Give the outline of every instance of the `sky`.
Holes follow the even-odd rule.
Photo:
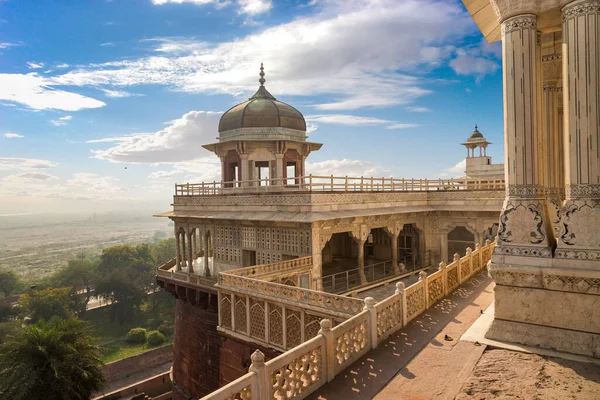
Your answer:
[[[89,212],[132,209],[169,210],[176,183],[220,180],[220,159],[200,146],[216,141],[218,121],[223,112],[251,96],[258,87],[260,62],[264,63],[267,89],[279,100],[295,106],[307,119],[309,140],[325,144],[307,158],[307,171],[313,174],[418,178],[462,177],[466,150],[460,144],[470,136],[475,124],[492,144],[487,150],[496,164],[503,161],[501,43],[487,44],[459,0],[151,0],[0,0],[0,214]]]

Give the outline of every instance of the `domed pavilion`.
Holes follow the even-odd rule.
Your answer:
[[[259,87],[255,94],[246,101],[233,107],[223,114],[220,120],[218,142],[202,146],[220,157],[222,168],[222,181],[229,187],[237,187],[274,185],[278,186],[299,184],[298,178],[305,174],[305,160],[311,151],[319,150],[323,144],[307,142],[305,118],[297,109],[276,99],[265,87],[264,69],[261,62]]]

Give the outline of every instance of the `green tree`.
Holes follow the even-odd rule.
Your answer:
[[[76,258],[69,260],[67,265],[63,267],[53,274],[51,281],[53,287],[71,287],[76,294],[84,296],[82,301],[84,306],[84,312],[93,293],[92,285],[97,278],[97,274],[99,261],[86,256],[87,257]]]
[[[20,312],[23,317],[29,317],[34,323],[42,319],[48,320],[54,317],[59,317],[65,319],[71,318],[81,311],[82,305],[81,298],[74,293],[71,288],[51,288],[53,289],[34,290],[29,293],[22,295],[19,300]]]
[[[98,267],[98,280],[96,286],[96,294],[112,302],[111,318],[117,320],[121,325],[132,318],[134,309],[138,308],[149,291],[153,289],[156,263],[151,254],[151,247],[145,243],[137,246],[123,245],[115,246],[104,249],[100,257],[101,261]]]
[[[175,258],[176,254],[176,245],[175,238],[170,238],[161,241],[152,247],[152,254],[155,260],[157,266],[162,265],[171,260]]]
[[[104,384],[98,347],[94,345],[84,322],[74,319],[63,320],[57,317],[48,322],[41,321],[33,325],[26,326],[15,335],[8,338],[0,347],[0,398],[19,400],[42,398],[52,400],[90,399],[93,393],[99,391]]]
[[[3,292],[4,297],[8,297],[12,294],[16,292],[20,288],[21,284],[20,280],[15,271],[2,269],[0,267],[0,292]]]

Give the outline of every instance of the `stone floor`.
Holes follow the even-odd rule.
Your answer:
[[[307,398],[323,400],[327,399],[424,400],[489,400],[493,399],[552,400],[572,399],[577,400],[600,400],[600,365],[575,357],[568,359],[492,347],[474,340],[472,335],[465,334],[475,322],[480,322],[483,313],[493,301],[493,284],[484,271],[473,278],[447,298],[442,300],[410,323],[406,327],[360,359],[331,382],[318,390]]]

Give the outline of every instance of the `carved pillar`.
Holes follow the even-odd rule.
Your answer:
[[[241,186],[244,187],[250,186],[250,182],[248,182],[251,178],[250,170],[253,169],[253,162],[251,166],[248,160],[248,154],[240,154],[240,163],[242,184]]]
[[[391,253],[392,263],[395,273],[399,273],[398,260],[398,241],[399,233],[398,229],[393,231],[388,231],[388,234],[390,238],[391,242]]]
[[[223,181],[223,183],[226,179],[226,172],[225,168],[226,168],[225,162],[226,158],[225,156],[220,156],[221,164],[221,181]],[[234,179],[229,179],[232,180],[236,180]],[[240,167],[241,169],[241,166]]]
[[[313,224],[312,229],[311,247],[313,264],[311,273],[313,280],[311,288],[315,290],[321,291],[323,290],[321,277],[323,273],[322,268],[322,250],[327,242],[326,238],[322,237],[322,228],[317,224]]]
[[[441,231],[440,235],[441,261],[445,262],[449,262],[448,255],[448,232],[446,231]]]
[[[356,242],[358,246],[357,257],[357,262],[361,281],[361,285],[367,282],[364,269],[365,265],[364,254],[364,246],[366,242],[366,240],[355,239]]]
[[[283,160],[284,154],[278,153],[276,154],[275,155],[275,167],[276,177],[275,175],[276,180],[276,184],[279,185],[283,186],[285,183],[283,179],[283,173],[284,169]]]
[[[540,175],[541,167],[539,113],[540,86],[539,79],[541,57],[538,39],[536,17],[528,14],[509,18],[502,23],[502,36],[504,95],[505,159],[505,174],[507,182],[507,191],[500,219],[499,246],[495,248],[494,263],[504,262],[504,256],[551,257],[551,250],[554,240],[548,214],[542,177]]]
[[[193,265],[193,249],[192,236],[192,232],[188,232],[187,234],[186,232],[186,237],[188,244],[187,253],[187,257],[188,273],[190,274],[194,272]]]
[[[176,271],[181,271],[182,265],[182,256],[180,238],[180,233],[178,232],[178,228],[176,224],[175,226],[175,230],[176,250]]]
[[[203,250],[204,256],[204,273],[206,277],[210,277],[209,260],[209,242],[208,233],[203,234],[203,246],[204,252]]]
[[[597,231],[600,224],[600,103],[600,1],[596,0],[574,1],[562,9],[563,29],[563,69],[565,134],[565,201],[562,208],[561,221],[563,228],[557,245],[556,258],[574,259],[581,263],[585,260],[600,261],[600,236]]]

